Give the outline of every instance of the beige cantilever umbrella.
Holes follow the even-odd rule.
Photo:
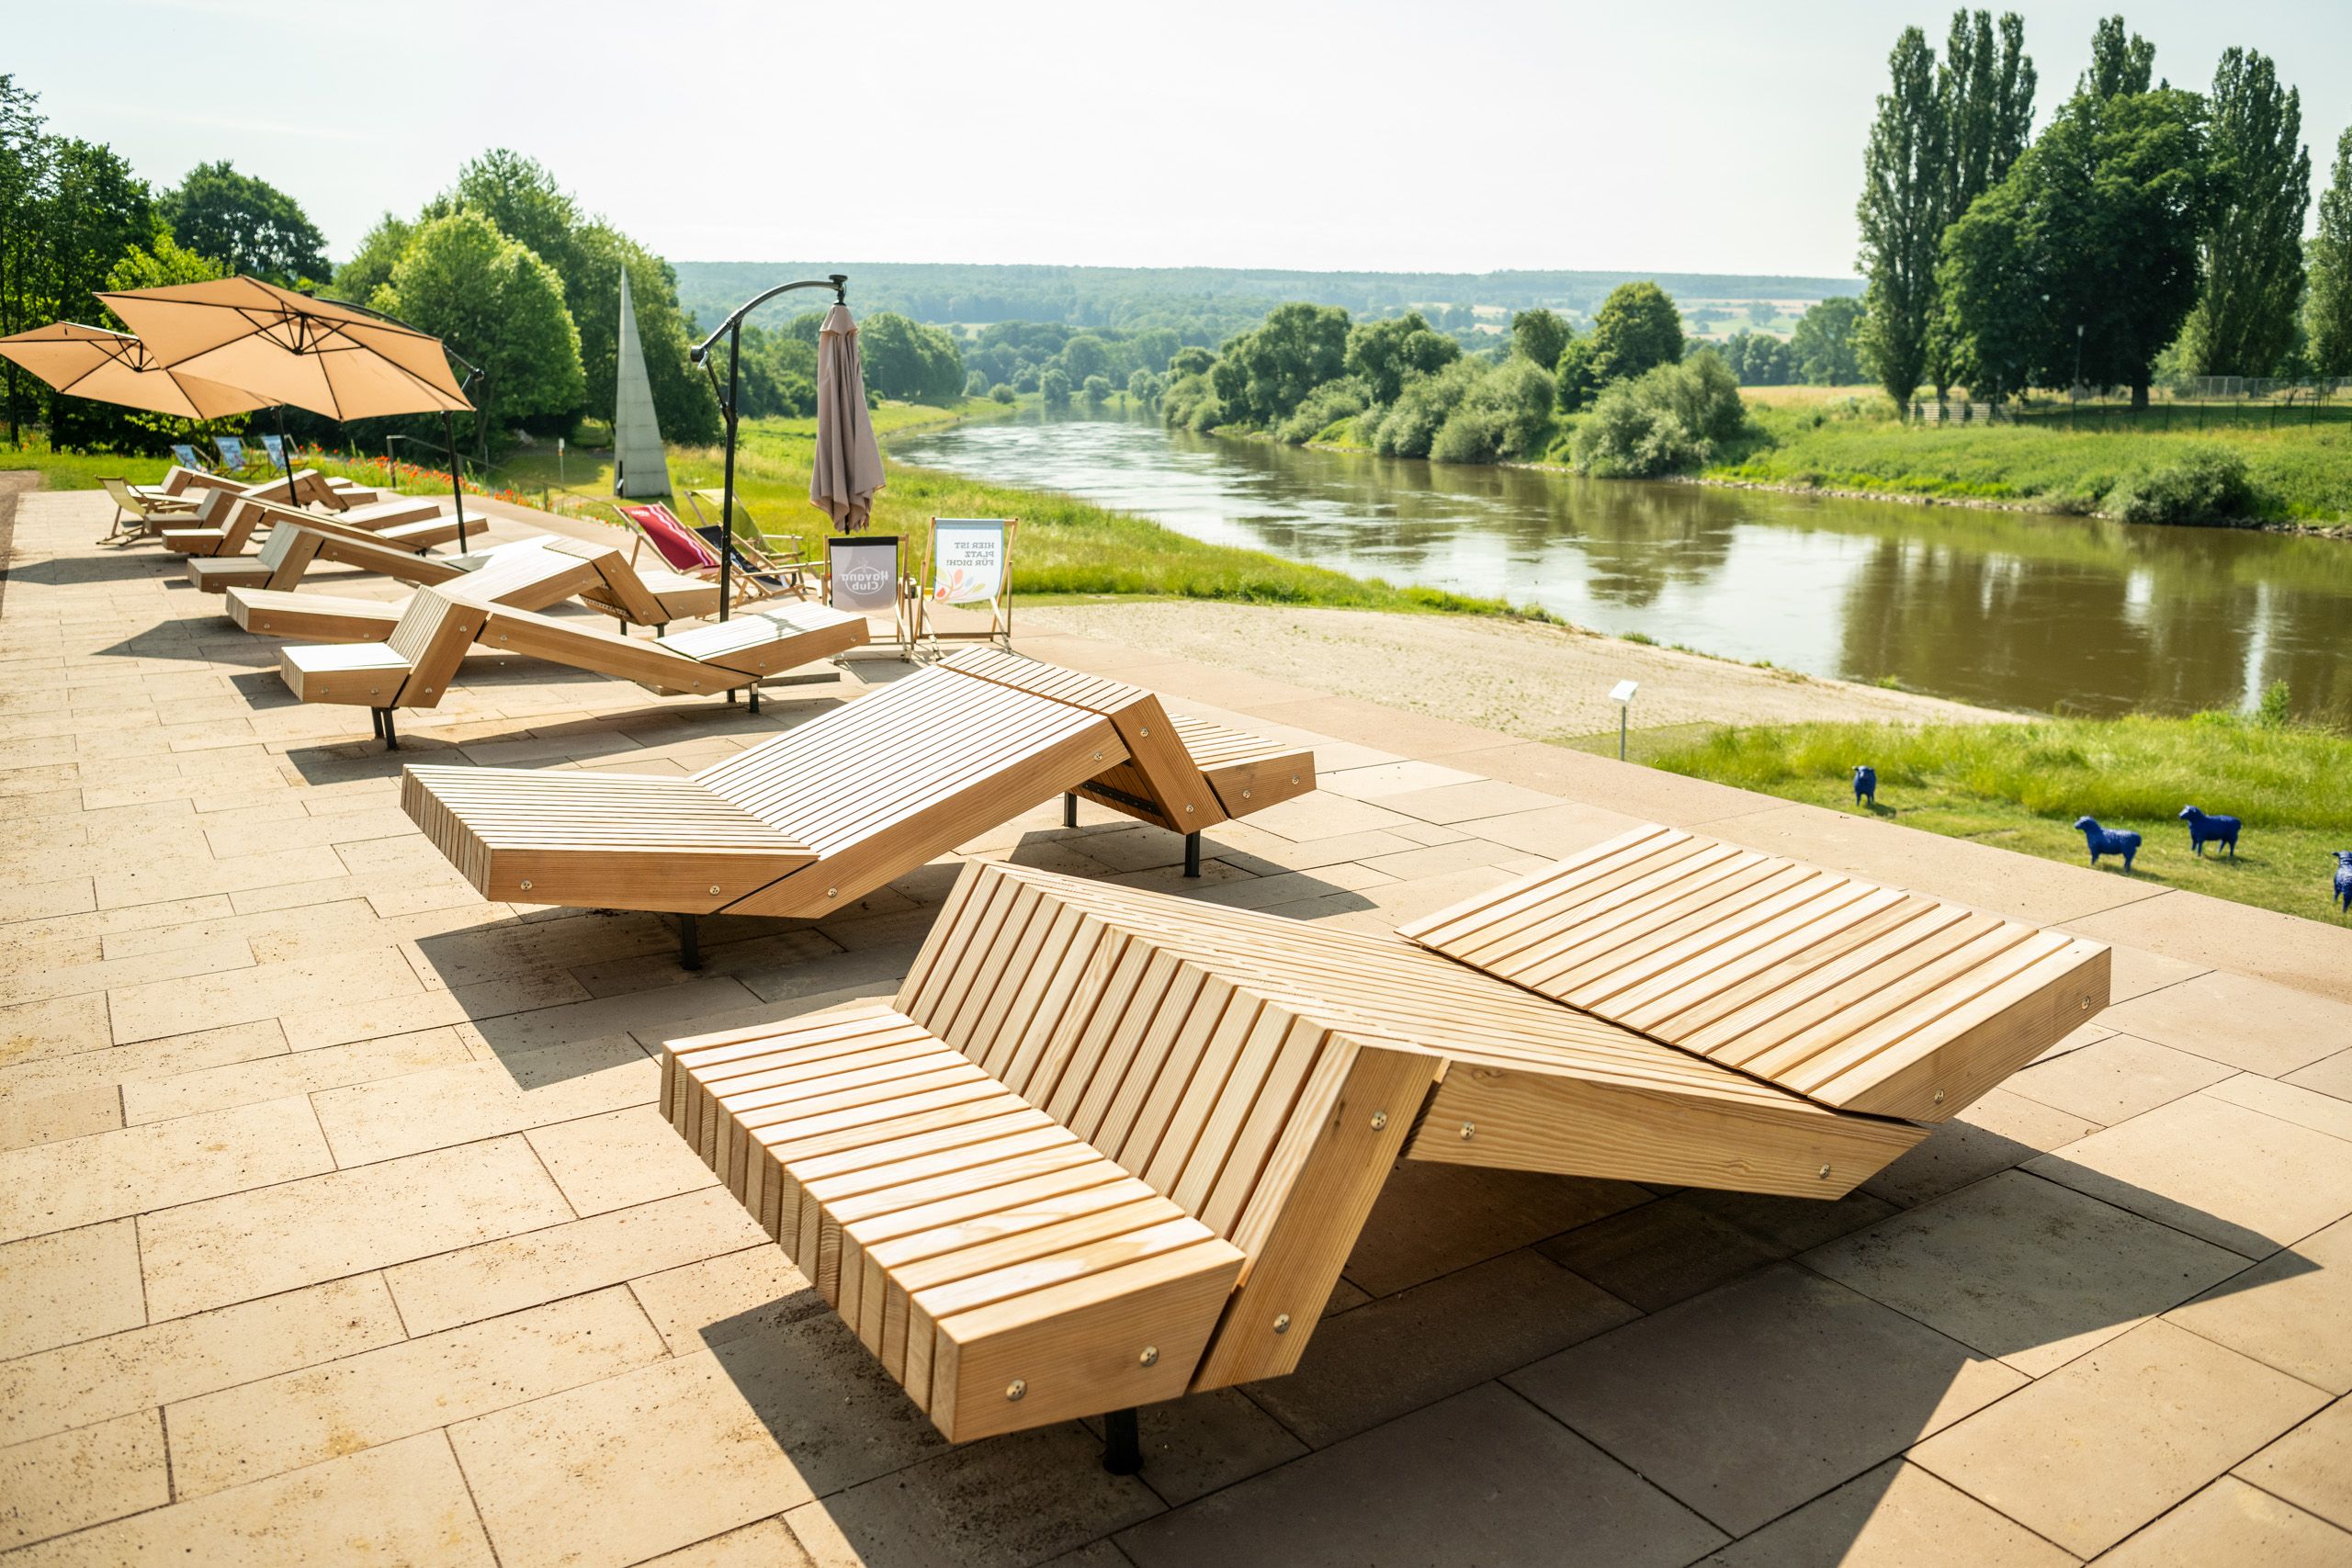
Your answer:
[[[856,338],[858,330],[845,305],[836,302],[820,326],[818,362],[818,430],[810,485],[810,499],[847,533],[864,528],[870,517],[874,496],[885,484],[880,457],[871,424]]]
[[[474,407],[451,373],[444,344],[427,333],[360,307],[297,293],[249,276],[98,295],[136,333],[162,366],[224,382],[339,420],[439,412],[445,420],[461,549],[466,540],[451,414]]]
[[[160,365],[138,337],[72,322],[60,322],[0,339],[0,355],[21,366],[61,392],[192,420],[216,419],[270,405],[274,400],[207,378]]]

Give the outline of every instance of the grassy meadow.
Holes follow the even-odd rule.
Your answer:
[[[2345,737],[2332,731],[2229,714],[2207,714],[2187,718],[2049,719],[2009,725],[1908,728],[1876,724],[1819,724],[1724,730],[1649,757],[1652,766],[1834,809],[1853,811],[1850,768],[1867,761],[1879,772],[1878,813],[1907,826],[2079,865],[2088,863],[2085,839],[2071,824],[2082,815],[2143,835],[2132,878],[2320,920],[2344,920],[2330,905],[2334,851],[2352,848],[2352,778]],[[2245,825],[2234,862],[2209,847],[2203,860],[2192,855],[2180,807],[2193,803],[2210,813],[2238,816]],[[2112,858],[2102,868],[2124,874]]]
[[[1865,389],[1744,388],[1754,433],[1706,470],[1704,478],[1951,499],[1996,501],[2061,513],[2092,513],[2124,480],[2203,449],[2225,449],[2244,459],[2259,520],[2331,525],[2352,521],[2352,408],[2327,409],[2320,422],[2222,423],[2221,412],[2200,431],[2190,410],[2171,410],[2169,426],[2159,414],[2100,429],[2089,414],[2084,429],[2070,428],[2063,413],[2039,412],[2015,424],[1905,425],[1885,415],[1883,394]]]

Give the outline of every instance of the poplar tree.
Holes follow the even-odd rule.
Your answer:
[[[2280,87],[2272,61],[2257,52],[2230,47],[2221,57],[2209,103],[2207,207],[2199,242],[2202,279],[2199,299],[2188,329],[2190,362],[2201,375],[2271,375],[2292,353],[2304,280],[2301,235],[2310,198],[2311,157],[2301,142],[2300,92]]]
[[[2101,19],[2094,28],[2091,66],[2078,82],[2077,94],[2099,100],[2149,92],[2153,84],[2154,44],[2138,34],[2127,34],[2122,16],[2119,15]]]
[[[1890,56],[1890,90],[1880,96],[1865,156],[1865,185],[1856,210],[1862,241],[1859,266],[1867,275],[1865,334],[1882,385],[1905,414],[1926,365],[1935,296],[1934,271],[1947,216],[1948,165],[1945,105],[1939,90],[1934,55],[1917,27],[1905,28]]]
[[[2323,376],[2352,376],[2352,127],[2339,136],[2330,186],[2320,198],[2317,232],[2311,243],[2308,313],[2310,349],[2314,369]]]
[[[1994,19],[1989,12],[1954,12],[1938,79],[1946,130],[1947,184],[1943,197],[1943,221],[1947,227],[1965,215],[1977,198],[2000,182],[2030,142],[2037,74],[2031,58],[2023,52],[2023,19],[2014,12],[2000,17],[1996,44]],[[1950,312],[1930,306],[1926,367],[1939,405],[1945,401],[1958,366],[1959,348],[1951,332],[1943,328]]]

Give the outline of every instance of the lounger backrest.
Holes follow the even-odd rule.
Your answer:
[[[429,497],[400,497],[391,500],[353,508],[343,513],[341,521],[350,525],[378,530],[403,523],[428,520],[440,514],[438,502]]]
[[[1523,879],[1401,928],[1406,937],[1492,976],[1839,1109],[1931,1122],[1948,1118],[2107,1005],[2110,960],[2106,946],[1689,833],[1645,826]]]
[[[314,531],[288,524],[275,526],[258,555],[258,563],[271,570],[266,587],[274,590],[288,590],[298,584],[310,561],[318,555],[322,539]]]
[[[826,863],[805,873],[851,897],[902,869],[944,852],[1100,766],[1114,766],[1125,752],[1109,723],[1080,709],[933,668],[901,680],[695,775],[707,789],[818,851]],[[799,907],[804,888],[790,876],[731,908],[743,914]]]
[[[573,557],[592,567],[598,582],[581,596],[614,611],[625,620],[637,625],[661,625],[669,619],[659,601],[652,596],[626,556],[616,547],[575,539],[550,540],[548,548]]]
[[[1080,792],[1132,815],[1178,831],[1193,832],[1225,820],[1228,815],[1189,752],[1156,694],[1140,687],[1047,664],[992,649],[971,649],[943,660],[942,667],[976,679],[1026,691],[1096,713],[1111,720],[1130,754],[1130,761],[1095,779]]]
[[[618,510],[640,529],[671,568],[683,572],[715,570],[720,562],[715,551],[677,519],[667,506],[658,503],[617,506]]]
[[[412,598],[386,643],[410,665],[410,672],[400,694],[406,705],[432,705],[447,687],[467,650],[481,629],[485,609],[438,588],[419,588]]]
[[[324,525],[312,530],[321,540],[320,559],[355,567],[423,586],[437,585],[463,575],[461,570],[447,560],[432,558],[383,542],[366,530],[346,530],[335,520],[322,520]]]
[[[149,504],[132,492],[126,479],[108,477],[101,479],[102,486],[118,507],[135,515],[143,517],[150,509]]]
[[[489,606],[489,619],[481,638],[485,648],[542,659],[635,682],[662,693],[715,693],[745,683],[747,677],[704,664],[644,639],[618,635],[601,623],[582,618],[557,618],[503,604]],[[479,595],[479,586],[469,579],[465,591]]]

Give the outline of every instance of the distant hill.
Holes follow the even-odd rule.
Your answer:
[[[1170,326],[1203,342],[1248,327],[1276,304],[1299,299],[1343,307],[1359,317],[1395,314],[1410,308],[1474,311],[1498,323],[1511,311],[1542,306],[1587,317],[1618,283],[1654,279],[1686,309],[1750,302],[1797,305],[1861,291],[1860,278],[1643,272],[1504,271],[1481,274],[1335,272],[1204,268],[1138,268],[832,262],[675,262],[681,302],[707,330],[744,299],[776,282],[847,273],[851,303],[861,312],[888,309],[924,321],[978,323],[1014,320],[1102,327]],[[796,310],[822,298],[814,292],[779,301],[776,309]],[[1768,313],[1737,311],[1760,322]]]

